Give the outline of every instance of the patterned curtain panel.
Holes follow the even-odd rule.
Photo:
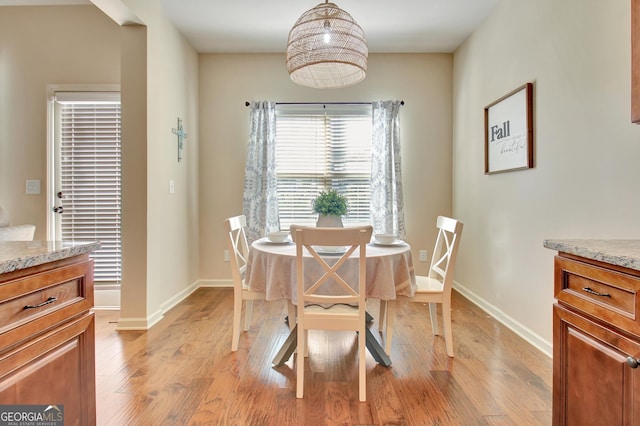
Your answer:
[[[402,183],[399,117],[400,101],[378,101],[372,103],[373,138],[372,145],[371,183],[371,196],[370,211],[371,223],[376,233],[392,233],[401,239],[405,239],[405,226]]]
[[[243,213],[247,219],[247,237],[249,244],[265,235],[268,232],[280,230],[277,197],[277,182],[275,162],[276,125],[275,114],[275,102],[262,101],[250,103],[250,135],[245,170],[245,177],[243,199]]]

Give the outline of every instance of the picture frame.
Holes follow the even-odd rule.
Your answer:
[[[492,174],[534,168],[533,111],[533,83],[528,82],[485,107],[484,111],[485,131],[485,174]]]

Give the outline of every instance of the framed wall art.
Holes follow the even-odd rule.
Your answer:
[[[534,167],[533,112],[533,83],[527,83],[484,108],[485,128],[485,174],[491,174],[526,169]]]

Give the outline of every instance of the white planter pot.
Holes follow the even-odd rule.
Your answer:
[[[342,219],[341,216],[319,215],[317,221],[316,226],[319,227],[343,227]]]

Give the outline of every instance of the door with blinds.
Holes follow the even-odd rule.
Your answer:
[[[50,151],[51,181],[49,187],[52,192],[50,207],[49,239],[65,241],[101,241],[101,248],[91,255],[94,260],[94,279],[96,288],[119,290],[121,279],[121,130],[121,109],[119,92],[56,92],[50,101],[52,144]]]

